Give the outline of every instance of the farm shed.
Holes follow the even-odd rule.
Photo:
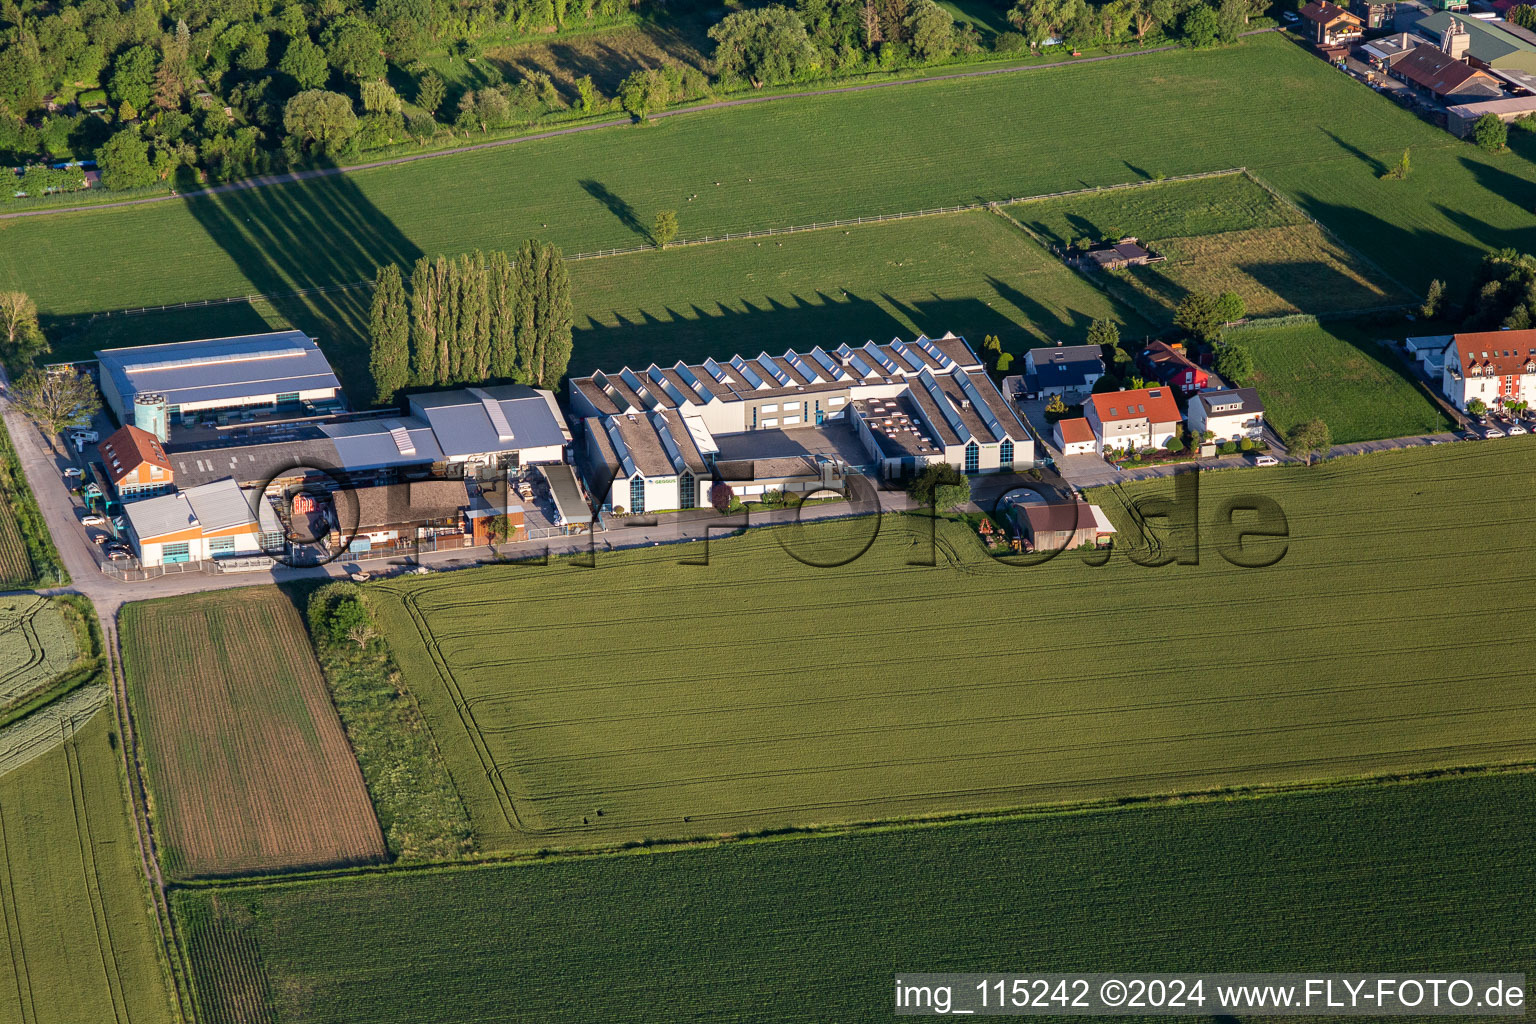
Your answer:
[[[1084,545],[1101,546],[1109,542],[1116,531],[1100,507],[1079,500],[1071,502],[1014,504],[1010,510],[1010,514],[1017,528],[1033,550],[1054,550],[1073,549]]]

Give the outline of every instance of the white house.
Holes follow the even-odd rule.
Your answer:
[[[1084,454],[1094,454],[1097,449],[1097,440],[1093,428],[1085,417],[1075,417],[1058,420],[1054,427],[1054,438],[1057,445],[1065,455]]]
[[[1182,421],[1172,387],[1163,387],[1103,393],[1090,396],[1085,406],[1086,418],[1094,433],[1097,453],[1163,447],[1177,435]]]
[[[1059,344],[1055,346],[1032,348],[1026,352],[1024,382],[1026,393],[1043,397],[1058,395],[1078,397],[1086,396],[1105,372],[1100,345],[1063,346]]]
[[[1239,442],[1244,439],[1260,440],[1264,424],[1264,407],[1253,387],[1205,391],[1192,396],[1188,408],[1188,420],[1190,431],[1196,435],[1208,429],[1214,434],[1213,440],[1219,443],[1230,441]]]
[[[148,567],[229,557],[262,554],[260,525],[252,501],[232,479],[227,478],[178,492],[144,499],[124,505],[123,513],[128,523],[128,537],[143,566]]]
[[[1443,393],[1459,410],[1466,411],[1470,400],[1479,399],[1491,410],[1516,401],[1530,402],[1536,395],[1536,329],[1518,330],[1456,334],[1445,350],[1442,380]]]

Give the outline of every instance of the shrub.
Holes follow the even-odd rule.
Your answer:
[[[1165,448],[1168,452],[1176,454],[1185,450],[1185,444],[1183,440],[1177,437],[1173,437],[1166,443]]]
[[[1244,452],[1250,452],[1257,446],[1253,439],[1249,438],[1243,438],[1239,443],[1240,450]]]
[[[993,45],[994,52],[998,54],[1010,55],[1020,53],[1026,49],[1026,40],[1022,34],[1015,32],[1002,32],[996,36]]]
[[[1234,454],[1237,450],[1237,445],[1231,441],[1226,441],[1221,444],[1219,449],[1222,454]]]
[[[947,463],[935,463],[928,466],[914,478],[907,490],[913,500],[924,506],[932,505],[937,510],[944,511],[969,502],[971,497],[971,481],[958,469]]]

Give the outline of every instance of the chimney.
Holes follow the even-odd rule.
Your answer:
[[[1462,60],[1466,57],[1470,44],[1470,35],[1458,19],[1452,17],[1450,23],[1442,34],[1441,43],[1441,49],[1454,60]]]

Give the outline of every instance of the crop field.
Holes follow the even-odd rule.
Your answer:
[[[80,654],[74,633],[58,607],[47,597],[28,595],[0,596],[0,713],[25,700],[73,665]]]
[[[1336,443],[1431,433],[1452,428],[1448,418],[1413,379],[1396,353],[1376,343],[1387,334],[1385,329],[1344,321],[1330,321],[1312,325],[1248,329],[1230,335],[1251,348],[1256,369],[1255,382],[1265,401],[1267,419],[1282,433],[1298,423],[1318,416],[1326,422]]]
[[[110,712],[85,712],[80,716],[81,728],[66,742],[56,732],[50,749],[0,776],[0,1020],[22,1024],[167,1024],[175,1020],[135,841],[121,779],[120,755],[109,742]]]
[[[1222,50],[1173,52],[1094,64],[806,98],[677,116],[645,126],[608,129],[276,187],[150,205],[0,221],[0,285],[28,290],[49,317],[231,295],[276,292],[369,279],[378,261],[408,262],[423,253],[514,246],[529,235],[543,236],[572,253],[641,243],[656,210],[678,209],[683,237],[1006,198],[1237,166],[1249,167],[1415,289],[1442,275],[1457,292],[1486,248],[1536,243],[1536,170],[1527,159],[1536,142],[1515,133],[1513,154],[1488,155],[1419,120],[1273,33]],[[118,249],[136,253],[112,274],[81,277],[77,270]],[[1415,171],[1407,184],[1378,178],[1408,147]],[[1071,124],[1071,132],[999,131],[999,110],[1017,124]],[[324,318],[328,300],[291,303],[294,317]]]
[[[992,213],[970,212],[571,262],[575,318],[573,373],[679,359],[692,360],[818,344],[829,346],[952,330],[970,337],[978,348],[986,335],[996,335],[1010,352],[1055,340],[1081,341],[1091,320],[1105,316],[1139,328],[1144,322],[1041,249],[1027,234]],[[103,319],[61,347],[82,356],[99,347],[265,330],[284,321],[272,303],[217,306],[183,312]],[[320,338],[352,394],[367,394],[366,308],[347,309]]]
[[[1235,174],[1191,181],[1169,182],[1135,189],[1029,202],[1015,206],[1012,212],[1055,246],[1134,235],[1165,259],[1156,264],[1115,272],[1114,279],[1137,296],[1137,308],[1159,323],[1167,322],[1174,308],[1189,292],[1235,292],[1243,298],[1250,316],[1365,310],[1410,300],[1411,296],[1245,175]]]
[[[1424,971],[1446,964],[1515,969],[1536,955],[1523,894],[1536,887],[1536,775],[1519,773],[1102,812],[973,823],[508,867],[273,885],[217,894],[185,889],[173,897],[185,931],[238,950],[252,980],[232,993],[231,954],[192,956],[208,1024],[326,1020],[338,1024],[433,1022],[781,1021],[805,1019],[886,1022],[892,1013],[891,978],[901,971],[1017,971],[1023,962],[1041,971],[1282,971]]]
[[[1525,624],[1476,596],[1529,577],[1536,553],[1507,541],[1536,484],[1536,441],[1517,439],[1498,445],[1459,445],[1330,462],[1309,470],[1207,474],[1199,500],[1207,525],[1227,501],[1258,493],[1275,499],[1290,519],[1290,548],[1269,568],[1236,568],[1207,543],[1201,564],[1143,568],[1123,552],[1096,568],[1071,555],[1034,568],[991,561],[962,523],[944,523],[930,548],[917,518],[887,517],[863,556],[836,568],[814,568],[859,553],[875,519],[756,532],[710,546],[707,566],[680,564],[704,556],[700,544],[598,556],[601,570],[529,566],[493,567],[375,586],[380,625],[442,751],[485,850],[586,845],[947,812],[1520,759],[1536,753],[1536,698],[1524,683]],[[1127,539],[1137,533],[1113,491],[1102,498]],[[1468,520],[1465,502],[1475,492],[1480,514]],[[1162,485],[1145,484],[1128,493],[1160,494]]]
[[[8,501],[0,500],[0,588],[22,587],[33,579],[34,571],[24,538]]]
[[[53,584],[69,582],[50,535],[38,509],[4,425],[0,423],[0,590],[29,587],[41,583]]]
[[[383,860],[383,842],[363,780],[330,700],[300,617],[285,597],[274,588],[249,588],[124,606],[120,631],[131,705],[140,729],[165,870],[176,877],[226,875]]]

